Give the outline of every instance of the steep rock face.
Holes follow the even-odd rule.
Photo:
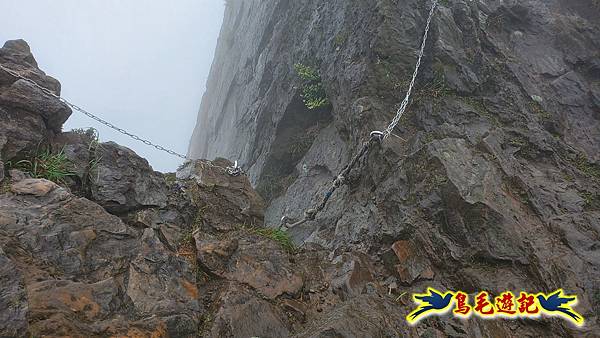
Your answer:
[[[100,206],[88,200],[74,196],[65,189],[45,180],[26,179],[11,183],[12,194],[0,194],[0,244],[9,265],[13,265],[17,274],[7,281],[3,277],[2,287],[11,288],[2,294],[18,298],[1,311],[3,316],[10,315],[9,327],[2,329],[2,335],[23,337],[28,332],[35,335],[55,335],[100,336],[122,334],[135,330],[142,332],[160,331],[183,334],[196,331],[198,302],[190,288],[195,288],[194,266],[161,241],[161,230],[140,230],[124,224],[119,218],[109,214]]]
[[[600,208],[600,26],[600,8],[595,2],[562,0],[489,1],[444,0],[436,12],[417,85],[409,109],[394,132],[349,178],[349,184],[339,190],[317,220],[290,230],[298,242],[317,243],[331,251],[332,258],[349,249],[369,253],[407,292],[422,291],[428,284],[470,292],[526,289],[548,291],[561,287],[580,295],[580,308],[587,320],[586,327],[578,331],[563,323],[547,320],[538,328],[522,321],[512,326],[485,322],[475,324],[486,333],[510,335],[524,329],[537,336],[548,329],[559,335],[584,335],[598,330],[600,263],[598,248]],[[300,218],[303,210],[318,201],[328,185],[371,130],[383,129],[392,117],[410,79],[430,3],[421,1],[298,1],[274,0],[258,2],[229,1],[211,75],[190,146],[191,156],[237,158],[247,168],[252,182],[269,202],[266,223],[274,226],[284,214]],[[318,68],[332,106],[313,111],[302,105],[300,81],[293,71],[295,62]]]

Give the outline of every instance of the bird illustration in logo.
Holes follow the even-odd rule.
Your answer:
[[[450,306],[453,296],[453,292],[442,293],[432,288],[427,288],[428,293],[420,294],[416,294],[413,296],[415,303],[420,304],[417,308],[407,316],[407,321],[412,324],[423,318],[424,318],[431,314],[444,312]]]
[[[540,305],[547,313],[561,315],[566,318],[570,318],[576,324],[581,325],[583,322],[583,317],[573,310],[570,303],[577,303],[577,296],[568,296],[563,294],[563,290],[561,288],[555,292],[547,296],[540,294],[537,295],[537,298]]]

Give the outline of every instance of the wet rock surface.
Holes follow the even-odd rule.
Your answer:
[[[245,292],[239,289],[234,289],[221,296],[222,305],[219,310],[215,315],[214,323],[208,334],[211,337],[250,337],[254,336],[261,337],[286,337],[290,336],[290,332],[284,322],[284,316],[281,310],[268,302]]]
[[[230,176],[225,169],[233,164],[225,159],[190,161],[175,175],[157,173],[133,151],[113,143],[101,143],[91,132],[59,132],[70,112],[57,101],[0,71],[0,148],[4,179],[0,181],[0,336],[151,337],[552,337],[594,337],[598,331],[600,263],[598,241],[600,228],[598,95],[598,8],[580,1],[443,1],[435,17],[421,73],[409,110],[392,136],[358,165],[316,220],[287,231],[298,246],[291,246],[286,236],[262,225],[276,225],[283,213],[296,218],[319,198],[370,130],[382,128],[393,115],[411,73],[428,8],[422,1],[266,1],[261,2],[229,1],[221,37],[199,122],[206,133],[196,136],[189,153],[204,157],[222,156],[240,160],[249,175]],[[544,317],[536,320],[461,320],[446,316],[430,318],[410,327],[404,319],[414,307],[410,295],[431,286],[441,290],[463,290],[471,296],[482,289],[496,295],[504,290],[546,292],[561,288],[580,297],[576,308],[587,320],[579,329],[560,319]],[[12,41],[0,50],[0,62],[58,93],[61,84],[42,73],[24,41]],[[72,174],[53,183],[14,166],[40,149],[65,153]],[[304,106],[293,64],[302,63],[318,69],[331,105],[312,111]]]
[[[600,263],[597,253],[600,180],[599,160],[600,138],[598,54],[600,50],[600,7],[589,1],[442,1],[434,18],[423,62],[410,107],[391,136],[354,170],[317,219],[290,230],[296,243],[313,243],[325,248],[327,261],[339,263],[329,280],[340,295],[353,295],[352,276],[370,285],[362,264],[341,255],[345,251],[365,253],[373,263],[372,277],[381,284],[393,285],[397,293],[421,292],[431,285],[472,293],[483,289],[495,294],[505,290],[527,290],[550,291],[560,287],[579,296],[579,308],[587,323],[580,330],[566,323],[549,319],[532,322],[425,320],[417,329],[348,331],[358,329],[345,319],[355,312],[332,317],[320,336],[385,336],[412,335],[443,336],[481,335],[592,336],[598,331]],[[191,141],[190,155],[210,158],[220,156],[238,159],[248,171],[251,181],[267,201],[265,224],[276,227],[284,214],[298,220],[305,209],[315,204],[370,131],[385,128],[403,98],[415,63],[430,3],[422,1],[271,1],[256,3],[233,1],[228,7],[207,90],[198,117],[198,127]],[[297,62],[318,70],[331,105],[320,115],[301,104],[302,82],[293,70]],[[391,305],[398,314],[412,304]],[[317,335],[310,329],[304,336]]]
[[[218,241],[206,239],[207,235],[200,232],[195,236],[199,262],[206,267],[208,271],[226,279],[249,285],[265,298],[274,299],[284,294],[294,295],[298,293],[303,285],[302,277],[296,272],[296,268],[290,261],[287,255],[279,245],[271,240],[262,238],[257,235],[248,234],[247,231],[242,230],[238,232],[232,232],[223,237]]]

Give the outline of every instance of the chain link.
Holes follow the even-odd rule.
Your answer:
[[[424,52],[433,15],[438,4],[438,0],[433,0],[432,6],[430,10],[426,25],[425,30],[420,49],[415,69],[410,83],[405,97],[400,106],[394,118],[382,134],[384,139],[388,138],[393,131],[396,126],[399,122],[405,111],[408,105],[410,98],[419,70]]]
[[[0,64],[0,69],[17,78],[26,81],[46,94],[57,99],[68,106],[72,109],[79,112],[100,123],[110,128],[135,140],[159,150],[180,158],[186,160],[191,159],[186,156],[169,149],[133,134],[122,128],[120,128],[113,124],[93,114],[61,97],[53,92],[49,89],[40,85],[31,79],[27,78],[12,70],[7,68]]]
[[[364,144],[361,150],[340,173],[334,180],[331,187],[325,194],[322,200],[318,206],[314,208],[306,209],[304,213],[304,217],[295,223],[290,223],[291,219],[285,215],[281,219],[280,227],[285,229],[292,228],[310,221],[314,220],[318,213],[324,209],[328,201],[337,188],[346,183],[346,176],[359,160],[367,155],[372,144],[381,142],[388,137],[399,122],[407,107],[418,74],[427,40],[431,22],[436,8],[438,4],[438,0],[433,0],[427,21],[416,65],[408,90],[404,99],[394,118],[388,126],[383,132],[377,131],[371,131],[370,140]]]

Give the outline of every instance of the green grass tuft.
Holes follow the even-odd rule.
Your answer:
[[[283,249],[289,253],[293,253],[296,249],[296,247],[293,242],[288,232],[284,230],[280,229],[270,228],[252,228],[247,230],[251,231],[250,232],[260,236],[274,241],[280,245]]]
[[[176,182],[177,181],[176,174],[174,173],[164,173],[163,176],[168,187],[172,187]]]
[[[580,194],[584,202],[586,207],[591,207],[593,206],[595,201],[597,198],[597,196],[590,192],[583,192]]]
[[[294,63],[294,68],[298,76],[302,79],[306,81],[317,82],[321,80],[320,76],[318,72],[318,71],[311,67],[300,63],[296,63],[295,65]]]
[[[62,149],[59,153],[52,153],[49,149],[38,154],[31,160],[24,160],[17,162],[15,168],[28,173],[34,178],[43,178],[59,184],[64,184],[67,177],[73,176],[76,174],[71,170],[72,165]]]
[[[348,33],[345,31],[337,34],[334,39],[334,46],[339,47],[340,47],[345,44],[348,38]]]

